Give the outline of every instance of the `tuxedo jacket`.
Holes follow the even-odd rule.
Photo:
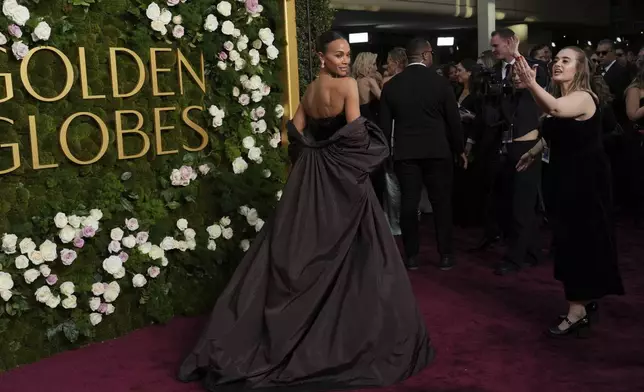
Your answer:
[[[461,154],[464,149],[464,141],[457,101],[452,87],[446,78],[439,75],[432,69],[419,64],[409,66],[384,85],[381,96],[380,107],[380,123],[387,139],[391,141],[392,121],[395,127],[394,136],[393,156],[394,160],[452,158],[454,154]]]
[[[620,124],[625,125],[629,123],[626,113],[625,98],[625,91],[631,81],[629,72],[626,68],[615,62],[603,76],[614,98],[612,106],[616,117]]]

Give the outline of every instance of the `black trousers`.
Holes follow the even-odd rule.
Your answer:
[[[394,162],[394,170],[400,185],[401,199],[400,223],[405,251],[407,258],[417,256],[419,252],[419,225],[417,212],[423,185],[427,188],[429,199],[432,205],[436,231],[436,238],[439,252],[441,256],[449,256],[453,254],[452,242],[453,232],[452,209],[452,193],[454,164],[451,158],[446,159],[427,159],[399,160]]]
[[[508,246],[505,260],[520,265],[527,262],[538,262],[540,253],[538,229],[538,221],[536,210],[539,203],[539,191],[541,179],[542,160],[540,156],[536,158],[532,164],[526,171],[516,172],[516,165],[521,157],[535,145],[536,141],[526,141],[516,142],[507,145],[507,155],[501,156],[501,167],[499,184],[501,193],[500,200],[502,206],[501,217],[501,227],[507,238]]]

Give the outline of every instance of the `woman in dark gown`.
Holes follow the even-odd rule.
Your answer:
[[[534,96],[536,101],[547,115],[543,123],[543,130],[550,149],[551,181],[554,192],[551,210],[556,247],[554,251],[555,265],[555,278],[563,283],[566,300],[569,304],[568,312],[558,325],[548,329],[550,336],[581,335],[589,331],[590,323],[588,306],[606,295],[622,295],[624,291],[619,270],[612,207],[610,166],[602,145],[602,128],[601,104],[592,90],[590,64],[584,52],[575,46],[561,49],[554,60],[552,79],[553,96],[536,84],[534,71],[517,52],[516,71]],[[539,156],[544,144],[540,141],[535,147],[523,156],[517,166],[518,170],[523,170]]]
[[[349,43],[336,32],[322,34],[318,43],[323,68],[318,79],[310,85],[294,118],[288,125],[291,155],[295,161],[275,214],[258,235],[215,306],[208,324],[194,348],[181,365],[178,378],[187,381],[203,378],[206,390],[219,392],[267,390],[308,392],[375,387],[393,384],[414,375],[431,362],[434,352],[421,314],[418,309],[403,262],[369,180],[369,173],[387,157],[388,149],[381,130],[360,115],[356,81],[348,77]]]

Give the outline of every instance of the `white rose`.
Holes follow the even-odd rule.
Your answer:
[[[150,251],[152,247],[152,244],[148,242],[143,244],[138,247],[139,251],[143,254],[148,254]]]
[[[227,20],[222,23],[222,25],[221,30],[223,34],[228,35],[233,35],[235,29],[234,24],[230,21]]]
[[[272,60],[277,59],[279,55],[279,51],[275,46],[271,45],[266,48],[267,57]]]
[[[29,265],[29,260],[26,256],[22,255],[19,255],[15,260],[15,267],[18,269],[24,269],[28,267]]]
[[[14,287],[14,283],[12,278],[10,274],[5,272],[0,272],[0,290],[10,290]]]
[[[216,244],[217,243],[213,240],[209,240],[208,244],[207,249],[211,251],[215,251],[217,247]]]
[[[138,230],[139,226],[139,223],[137,219],[135,218],[125,219],[125,224],[129,231],[134,231]]]
[[[79,228],[81,224],[81,218],[75,215],[72,215],[67,218],[68,220],[68,224],[74,228]]]
[[[178,241],[176,244],[176,248],[182,252],[184,252],[188,250],[188,243],[185,241]]]
[[[232,36],[235,37],[239,37],[241,34],[241,30],[237,28],[236,27],[233,31]]]
[[[8,41],[5,35],[1,33],[0,34],[0,45],[4,45],[7,44]]]
[[[162,241],[160,245],[161,249],[167,251],[175,249],[175,244],[176,242],[174,238],[172,237],[165,237]]]
[[[146,278],[141,274],[137,274],[133,276],[132,281],[133,286],[139,288],[145,286],[145,285],[147,282]]]
[[[58,256],[56,248],[56,244],[48,240],[47,240],[41,244],[39,248],[40,251],[44,260],[49,262],[54,261],[57,257]]]
[[[104,260],[102,265],[104,270],[110,274],[114,274],[118,272],[118,271],[122,266],[122,260],[117,256],[110,256]]]
[[[147,271],[148,275],[152,278],[156,278],[160,273],[160,271],[159,267],[155,266],[150,266]]]
[[[75,293],[75,286],[73,282],[67,281],[61,284],[59,289],[62,295],[69,296]]]
[[[115,309],[114,305],[111,304],[107,304],[105,312],[105,315],[109,315],[114,313]]]
[[[97,219],[93,216],[89,216],[81,219],[81,225],[84,227],[92,227],[95,231],[99,229],[99,220]]]
[[[233,171],[236,174],[240,174],[244,172],[248,167],[248,163],[241,157],[237,157],[232,163]]]
[[[97,221],[99,221],[102,219],[103,215],[102,211],[99,209],[93,209],[91,210],[90,211],[90,217]]]
[[[42,253],[39,251],[34,251],[30,253],[29,252],[28,256],[31,261],[34,265],[39,265],[43,263],[44,261],[44,259]]]
[[[102,283],[98,282],[93,284],[91,290],[94,295],[98,296],[102,295],[105,291],[105,285]]]
[[[270,28],[263,28],[259,30],[259,35],[258,33],[259,38],[265,45],[269,46],[273,44],[274,40],[274,35]]]
[[[42,21],[38,23],[32,34],[32,38],[34,42],[35,42],[40,40],[45,41],[49,39],[51,34],[51,28],[46,22]]]
[[[34,241],[30,238],[23,238],[25,239],[21,240],[19,246],[21,255],[22,254],[27,254],[35,250],[36,249],[36,245]]]
[[[261,231],[262,227],[263,227],[265,223],[261,218],[259,219],[258,219],[256,223],[255,228],[257,232]]]
[[[63,300],[62,299],[62,304],[63,308],[68,309],[73,309],[77,307],[77,298],[75,295],[71,295],[69,296]]]
[[[0,290],[0,298],[1,298],[5,301],[9,301],[13,294],[10,290]]]
[[[232,92],[234,97],[239,97],[240,93],[240,89],[239,88],[235,86],[234,88],[233,86],[233,92]]]
[[[4,13],[15,23],[20,26],[24,26],[29,19],[30,19],[30,15],[29,11],[27,7],[10,2],[10,7],[6,7],[11,11]],[[3,12],[5,8],[3,5]],[[5,4],[7,3],[5,0]]]
[[[101,302],[100,298],[96,297],[92,297],[89,301],[89,304],[90,310],[95,311],[100,307],[101,303]],[[102,284],[101,285],[102,287]]]
[[[39,271],[43,277],[47,278],[51,273],[51,269],[46,265],[44,264],[39,266]]]
[[[250,98],[248,94],[241,94],[239,97],[239,103],[243,105],[243,106],[247,106],[250,102]]]
[[[161,260],[161,265],[165,267],[166,266],[170,263],[169,262],[167,258],[165,257],[164,256]]]
[[[229,52],[233,50],[234,48],[234,44],[230,41],[225,41],[223,45],[224,49],[228,51]]]
[[[18,237],[16,235],[12,234],[7,234],[5,233],[2,238],[2,249],[5,253],[10,254],[16,253],[16,249]]]
[[[246,217],[247,221],[250,226],[254,226],[256,225],[259,218],[259,217],[258,213],[256,209],[252,208],[253,209],[249,209],[246,215]]]
[[[147,242],[149,238],[149,233],[147,232],[138,232],[136,236],[136,241],[139,245],[143,244]]]
[[[270,178],[272,174],[270,170],[268,169],[264,169],[262,173],[265,178]]]
[[[251,210],[248,206],[244,205],[243,205],[239,207],[239,213],[243,216],[247,217],[249,213]]]
[[[216,7],[218,12],[222,15],[226,17],[231,15],[231,8],[232,8],[230,3],[226,1],[222,1],[218,3],[217,7]]]
[[[125,269],[126,268],[122,267],[112,276],[116,279],[120,279],[124,277],[126,273]]]
[[[190,240],[186,240],[186,245],[187,243],[188,250],[194,251],[196,248],[197,244],[195,240],[193,239],[188,239]]]
[[[222,233],[222,228],[219,224],[215,224],[210,226],[206,229],[209,235],[210,240],[211,239],[216,239],[220,237]]]
[[[11,49],[12,47],[12,52],[17,60],[21,60],[22,59],[27,55],[29,51],[29,47],[21,41],[17,41],[12,44]]]
[[[123,246],[130,249],[134,248],[137,244],[137,240],[136,239],[133,235],[130,235],[124,238],[123,238],[122,242]]]
[[[218,29],[219,24],[217,19],[214,15],[210,14],[206,17],[204,25],[204,29],[209,32],[213,32]]]
[[[149,253],[149,257],[154,260],[157,260],[162,258],[165,254],[164,250],[160,247],[156,245],[153,245]]]
[[[247,149],[250,149],[255,146],[255,141],[253,137],[251,136],[246,136],[242,141],[243,147]]]
[[[117,299],[120,293],[120,287],[117,282],[114,281],[109,284],[108,285],[103,295],[105,302],[112,302]]]
[[[240,242],[240,247],[245,253],[250,248],[250,244],[249,240],[245,239]]]
[[[108,246],[108,251],[111,253],[117,253],[121,251],[121,243],[118,241],[111,241],[109,245]]]
[[[161,10],[159,6],[154,2],[153,2],[148,5],[148,6],[146,10],[146,16],[151,20],[155,20],[159,18],[161,14]]]
[[[253,147],[249,149],[248,153],[248,157],[251,161],[258,162],[261,158],[261,149],[257,147]]]
[[[61,300],[60,296],[55,296],[51,295],[45,303],[47,306],[53,309],[57,307],[60,304]]]
[[[260,88],[262,84],[262,80],[260,76],[258,75],[254,75],[250,77],[248,81],[250,89],[251,90],[255,90]]]
[[[236,71],[240,71],[245,68],[246,64],[246,60],[242,59],[244,58],[239,58],[234,62],[234,66]]]
[[[256,40],[254,40],[252,44],[253,48],[257,50],[261,49],[262,45],[262,41],[258,39]]]
[[[231,219],[227,216],[225,216],[221,218],[219,222],[222,227],[226,227],[230,225],[231,223]]]
[[[248,46],[248,42],[246,40],[246,42],[239,40],[238,39],[236,47],[238,51],[242,51],[246,50]],[[243,36],[239,38],[241,39]]]
[[[111,230],[110,234],[110,238],[115,241],[121,241],[124,235],[124,231],[122,229],[118,228],[115,228]]]
[[[281,200],[282,194],[283,194],[282,190],[278,191],[276,194],[276,198],[278,201]]]
[[[175,15],[172,20],[172,23],[176,25],[181,25],[183,21],[181,15]]]
[[[171,22],[172,18],[172,14],[169,10],[164,8],[161,12],[161,14],[158,19],[161,22],[165,25],[169,24]]]
[[[185,231],[188,227],[188,222],[186,219],[182,218],[176,222],[176,224],[177,228],[181,231]]]
[[[55,216],[54,218],[54,222],[57,228],[61,229],[65,227],[68,223],[68,219],[66,215],[62,212],[58,212]]]
[[[229,54],[229,59],[234,62],[240,59],[240,55],[238,51],[234,50],[231,50]]]
[[[282,118],[284,114],[284,108],[281,104],[277,104],[274,111],[275,112],[275,116],[278,118]]]
[[[101,323],[102,319],[102,315],[99,313],[91,313],[89,316],[90,321],[93,326],[95,326],[100,323]]]
[[[196,233],[194,229],[189,228],[184,231],[184,235],[187,241],[188,240],[192,240],[196,237]]]
[[[68,225],[67,225],[61,229],[59,233],[59,237],[62,243],[69,243],[73,241],[76,236],[76,231],[72,226]]]
[[[228,240],[232,238],[234,233],[232,228],[228,227],[226,228],[224,228],[222,232],[222,235],[224,239]]]
[[[260,55],[258,51],[254,49],[251,49],[249,52],[250,59],[251,65],[255,66],[259,64],[261,59]]]
[[[259,102],[262,100],[263,96],[263,94],[259,91],[255,90],[257,91],[252,91],[251,96],[252,101],[255,102]]]
[[[52,293],[49,287],[47,286],[43,286],[36,290],[35,295],[37,301],[41,303],[46,303],[52,295]]]
[[[256,129],[257,133],[264,133],[267,129],[267,124],[265,120],[264,119],[260,119],[256,124]]]

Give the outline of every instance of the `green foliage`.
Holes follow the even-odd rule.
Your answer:
[[[300,93],[303,95],[309,83],[317,76],[319,69],[319,64],[315,50],[315,41],[318,36],[331,28],[335,14],[335,10],[331,7],[330,0],[308,0],[309,8],[307,14],[307,1],[303,0],[296,0],[297,39],[298,45],[299,71]],[[310,74],[312,68],[312,79]],[[310,37],[309,34],[309,24],[310,26]]]
[[[15,97],[0,105],[0,117],[15,120],[14,125],[0,120],[0,144],[19,143],[21,167],[0,177],[0,233],[15,233],[19,239],[30,238],[38,245],[48,240],[58,243],[58,251],[73,245],[62,244],[52,218],[59,212],[86,217],[91,209],[102,209],[101,229],[79,249],[77,261],[66,267],[59,259],[47,263],[59,281],[50,288],[57,295],[62,282],[74,282],[79,305],[76,309],[50,308],[35,300],[34,291],[46,284],[43,277],[28,285],[14,262],[19,253],[5,254],[0,250],[0,270],[11,274],[15,284],[10,301],[0,300],[0,371],[94,341],[117,337],[141,326],[164,322],[177,315],[193,315],[209,310],[243,253],[239,241],[255,237],[256,231],[237,210],[243,205],[253,206],[262,218],[270,215],[276,203],[276,194],[285,183],[285,152],[267,143],[282,123],[274,111],[281,99],[280,74],[282,59],[268,60],[265,45],[261,46],[261,63],[252,66],[247,50],[239,50],[248,63],[238,72],[229,60],[226,71],[217,67],[224,42],[237,40],[220,32],[223,20],[230,20],[250,39],[248,50],[262,27],[272,27],[275,34],[275,47],[283,48],[280,0],[261,0],[265,11],[250,23],[242,2],[230,0],[234,15],[225,18],[216,11],[216,0],[191,0],[169,10],[182,16],[186,34],[183,39],[173,39],[171,33],[163,37],[152,30],[145,11],[151,0],[19,0],[20,4],[28,6],[32,16],[26,31],[42,18],[53,28],[50,40],[38,44],[56,47],[68,57],[74,67],[74,86],[66,98],[52,103],[35,100],[24,87],[20,77],[20,62],[12,56],[11,41],[4,47],[8,53],[0,53],[0,74],[11,73]],[[137,217],[141,231],[149,231],[151,244],[159,244],[166,236],[182,239],[175,222],[183,217],[196,232],[196,250],[167,252],[168,265],[155,280],[145,274],[149,267],[162,265],[156,260],[133,249],[124,265],[128,274],[118,281],[122,292],[114,302],[115,313],[105,316],[100,324],[92,326],[88,317],[92,283],[117,281],[102,268],[113,227],[124,228],[124,220]],[[70,115],[80,112],[93,113],[107,124],[109,138],[107,151],[97,163],[80,166],[68,160],[59,144],[60,127]],[[129,98],[113,98],[110,74],[109,48],[128,48],[139,54],[147,71],[141,92]],[[118,159],[116,133],[116,110],[139,111],[152,148],[139,159]],[[37,93],[49,98],[61,92],[66,82],[64,63],[53,52],[41,51],[34,55],[28,67],[29,80]],[[179,48],[198,74],[201,52],[206,62],[207,90],[204,94],[188,72],[183,72],[184,95],[180,93],[176,57],[170,53],[158,53],[159,68],[168,68],[172,71],[159,74],[159,90],[174,92],[173,96],[153,96],[150,74],[150,48]],[[70,124],[67,140],[72,154],[81,161],[95,158],[103,142],[97,123],[88,117],[79,117]],[[272,93],[244,107],[233,94],[234,87],[244,90],[240,75],[259,75]],[[137,65],[129,56],[118,54],[119,91],[130,92],[138,80]],[[206,228],[225,215],[231,217],[234,234],[231,240],[218,239],[216,251],[207,250],[209,241]],[[191,110],[189,118],[209,133],[209,143],[203,151],[189,153],[182,146],[198,146],[202,138],[182,120],[181,110],[194,105],[204,107],[204,111]],[[171,185],[171,171],[185,165],[196,169],[205,164],[211,169],[184,187]],[[59,164],[57,168],[33,170],[29,115],[35,118],[41,164]],[[158,155],[154,130],[155,108],[175,108],[161,114],[161,125],[175,128],[161,132],[164,150],[179,150],[176,154]],[[82,99],[79,47],[85,47],[89,94],[107,96],[99,99]],[[245,136],[253,136],[262,150],[262,162],[251,162],[241,141]],[[267,132],[253,132],[251,109],[264,107]],[[137,134],[124,135],[125,154],[135,154],[143,148],[143,139]],[[14,165],[9,147],[0,147],[0,172]],[[222,126],[213,128],[210,104],[226,111]],[[220,28],[214,32],[203,31],[204,19],[209,13],[217,16]],[[241,156],[248,162],[249,167],[243,174],[233,174],[232,161]],[[144,288],[133,287],[132,278],[136,273],[148,276]],[[132,114],[123,117],[123,129],[134,129],[138,119]],[[12,22],[0,14],[0,30],[8,39],[7,26]],[[8,95],[0,76],[0,98]],[[163,9],[166,0],[155,0]]]

